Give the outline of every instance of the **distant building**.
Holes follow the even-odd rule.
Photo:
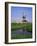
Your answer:
[[[25,16],[21,17],[23,18],[22,22],[25,23],[27,23],[27,21]]]

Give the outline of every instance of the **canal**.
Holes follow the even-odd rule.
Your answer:
[[[11,39],[17,39],[28,38],[32,38],[32,32],[29,32],[25,29],[18,29],[16,30],[11,30]]]

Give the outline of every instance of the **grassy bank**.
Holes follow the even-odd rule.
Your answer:
[[[13,30],[20,29],[26,29],[28,31],[32,32],[32,24],[30,23],[11,23],[11,29],[15,29]]]
[[[11,37],[11,39],[27,39],[32,38],[32,35],[29,35],[19,34],[17,35],[15,36],[17,37]]]

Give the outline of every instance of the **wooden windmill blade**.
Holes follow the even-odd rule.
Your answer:
[[[24,10],[23,13],[23,19],[26,19],[26,16]]]

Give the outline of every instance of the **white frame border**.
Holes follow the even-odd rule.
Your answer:
[[[20,42],[26,42],[31,41],[35,41],[35,6],[33,5],[29,5],[25,4],[27,5],[23,4],[8,4],[8,26],[9,24],[8,28],[9,26],[8,31],[8,41],[9,43]],[[13,40],[15,39],[11,40],[11,6],[22,7],[32,7],[32,16],[33,20],[32,18],[32,26],[33,24],[32,28],[33,26],[32,33],[32,39],[17,39]]]

